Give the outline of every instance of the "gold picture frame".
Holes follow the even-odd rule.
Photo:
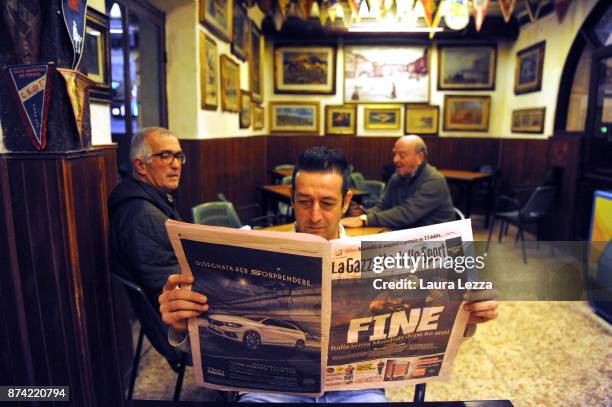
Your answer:
[[[539,91],[542,85],[542,77],[545,49],[545,40],[533,45],[518,52],[516,56],[515,70],[514,89],[514,94],[520,94]]]
[[[238,64],[226,55],[221,55],[221,74],[220,78],[221,80],[221,107],[223,111],[239,112],[241,107],[240,100],[241,96],[240,87],[240,70]]]
[[[438,90],[495,90],[496,62],[497,49],[495,45],[469,46],[446,45],[438,47]]]
[[[262,64],[261,65],[262,57],[261,58],[263,43],[261,39],[261,33],[254,24],[250,24],[250,29],[251,31],[248,58],[249,56],[249,80],[251,95],[253,101],[259,103],[263,103],[263,87]]]
[[[332,46],[301,46],[279,45],[274,48],[274,92],[278,94],[335,94],[336,56],[336,48]]]
[[[443,127],[445,131],[464,131],[487,132],[489,128],[489,123],[491,100],[491,96],[454,95],[445,95],[444,100],[444,114]]]
[[[253,130],[261,130],[263,129],[265,124],[264,121],[265,120],[264,109],[265,108],[260,105],[252,104],[252,113],[253,117],[252,120]]]
[[[233,15],[233,0],[200,0],[199,5],[199,21],[220,39],[227,42],[231,42],[233,33],[232,31]]]
[[[437,135],[439,131],[439,106],[418,104],[407,104],[405,110],[405,117],[404,126],[405,134],[430,135]]]
[[[357,105],[327,105],[325,108],[325,134],[334,135],[356,135],[357,111]]]
[[[304,133],[319,134],[320,110],[320,106],[319,102],[293,102],[287,101],[275,102],[269,102],[270,115],[270,132],[279,133]]]
[[[110,49],[109,26],[109,18],[105,15],[88,6],[86,15],[85,38],[83,46],[84,50],[83,57],[77,69],[95,83],[90,90],[90,99],[108,103],[111,97],[110,70]]]
[[[250,92],[241,89],[241,109],[239,115],[239,128],[244,129],[251,127],[251,115],[252,117],[251,108],[251,99]]]
[[[401,130],[401,121],[402,105],[368,105],[364,107],[364,128],[367,130]]]
[[[541,134],[544,132],[545,116],[545,107],[537,108],[517,109],[512,111],[511,131],[514,133],[530,133]]]
[[[199,51],[200,63],[200,82],[201,104],[201,109],[216,110],[218,106],[218,89],[217,85],[218,79],[218,61],[219,61],[216,42],[209,36],[200,30],[199,36],[200,38],[200,47]]]

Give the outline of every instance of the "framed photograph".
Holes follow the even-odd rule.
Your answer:
[[[239,128],[249,128],[251,125],[251,99],[249,91],[241,90],[241,108],[239,116]]]
[[[512,111],[512,120],[511,131],[515,133],[537,133],[542,134],[544,131],[545,109],[544,107],[540,108],[520,109]]]
[[[319,123],[320,119],[319,114],[319,102],[269,102],[270,116],[270,132],[297,133],[310,133],[319,134]]]
[[[427,46],[344,46],[344,103],[429,103],[429,62]]]
[[[514,93],[519,94],[537,91],[541,90],[543,65],[545,50],[545,40],[532,46],[522,50],[517,53],[515,67]]]
[[[238,64],[226,55],[221,55],[221,107],[223,111],[240,112],[240,70]]]
[[[438,82],[438,90],[494,90],[495,86],[496,58],[496,47],[492,45],[490,46],[475,46],[471,47],[459,46],[439,46],[439,52],[438,65],[439,69]]]
[[[233,36],[231,49],[233,54],[243,61],[247,60],[247,51],[249,43],[250,27],[250,21],[248,17],[247,12],[243,4],[238,1],[234,1],[233,10],[233,27],[232,34]]]
[[[274,50],[274,93],[293,93],[302,94],[306,93],[319,94],[335,94],[335,72],[336,48],[331,46],[276,46]]]
[[[419,105],[407,104],[405,111],[405,134],[430,135],[438,135],[439,111],[439,106],[425,105]]]
[[[83,58],[77,69],[84,74],[95,83],[90,92],[91,100],[101,100],[106,102],[110,101],[110,53],[109,30],[109,18],[105,15],[88,6],[86,17],[84,52]]]
[[[230,42],[233,38],[232,33],[232,25],[233,19],[232,15],[233,7],[233,0],[200,0],[199,5],[199,21],[204,25],[219,38],[224,41]]]
[[[265,118],[264,113],[264,108],[260,105],[252,104],[252,109],[253,119],[252,117],[253,130],[262,130],[264,127],[264,122]]]
[[[218,55],[216,42],[202,31],[199,32],[200,45],[199,51],[200,65],[200,80],[201,108],[212,110],[216,110],[218,105],[218,89],[217,85],[218,81]]]
[[[327,105],[325,108],[325,119],[326,127],[325,134],[336,135],[356,135],[357,110],[356,105]]]
[[[262,49],[263,44],[260,32],[254,24],[250,24],[250,28],[251,34],[250,33],[249,58],[249,81],[252,100],[259,103],[263,102],[263,83],[261,59]]]
[[[400,130],[401,114],[402,106],[398,105],[389,106],[379,105],[364,106],[364,128],[370,130]]]
[[[491,99],[490,95],[488,96],[445,95],[444,102],[444,115],[443,126],[445,131],[480,131],[484,132],[488,131]]]

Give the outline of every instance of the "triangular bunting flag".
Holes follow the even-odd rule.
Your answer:
[[[81,59],[83,53],[85,33],[85,21],[87,6],[87,0],[62,0],[62,12],[73,50],[73,59],[72,68],[76,69]]]
[[[439,22],[440,16],[440,5],[443,0],[421,0],[422,5],[423,5],[425,20],[428,27],[433,28],[437,26],[437,22]]]
[[[486,15],[489,4],[489,0],[473,0],[472,3],[475,24],[477,32],[480,32],[484,19]]]
[[[498,0],[499,6],[502,12],[505,23],[509,22],[513,12],[516,2],[516,0]]]
[[[80,143],[82,148],[86,147],[84,140],[85,134],[85,113],[89,106],[89,88],[95,83],[80,72],[62,68],[57,68],[65,80],[67,92],[72,106],[78,133],[80,138]]]
[[[48,109],[51,96],[53,74],[55,69],[53,63],[45,64],[24,65],[8,67],[6,71],[6,79],[10,89],[12,89],[16,100],[20,118],[27,134],[30,138],[35,148],[40,151],[45,150],[47,142],[46,133],[46,125]]]
[[[289,0],[277,0],[278,8],[282,17],[286,19],[288,6],[289,4]]]
[[[312,10],[313,4],[316,1],[312,0],[299,0],[299,7],[301,11],[301,13],[304,19],[308,20],[310,17]]]
[[[557,16],[559,22],[563,22],[570,4],[572,0],[555,0],[555,8]]]

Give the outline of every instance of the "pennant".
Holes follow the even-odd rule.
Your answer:
[[[498,3],[500,8],[502,12],[505,23],[507,23],[510,21],[516,2],[516,0],[498,0]]]
[[[299,0],[299,7],[302,15],[304,19],[308,20],[310,17],[312,10],[313,4],[316,2],[313,0]]]
[[[24,65],[9,67],[6,70],[6,78],[9,88],[13,90],[13,94],[16,100],[21,121],[36,150],[41,151],[45,150],[47,142],[46,131],[47,114],[51,96],[53,74],[55,70],[53,63],[44,64]]]
[[[63,77],[66,83],[67,92],[71,103],[82,148],[86,147],[84,142],[85,132],[85,112],[89,104],[89,88],[95,83],[80,72],[62,68],[57,68],[57,69]]]
[[[13,48],[17,57],[17,63],[26,64],[31,64],[39,61],[42,20],[41,22],[41,12],[38,0],[6,0],[4,4],[0,6],[0,19],[6,29],[5,31],[12,39]]]
[[[440,5],[442,2],[442,0],[421,0],[422,5],[423,5],[425,21],[428,27],[434,28],[438,25],[440,18]]]
[[[76,69],[81,59],[84,44],[85,26],[85,21],[87,5],[87,0],[62,0],[62,8],[64,20],[71,42],[73,50],[73,59],[72,68]]]
[[[563,22],[570,4],[572,0],[555,0],[555,8],[558,20],[560,23]]]
[[[289,0],[277,0],[278,8],[283,18],[286,18],[287,14],[288,4],[289,6]]]
[[[538,19],[541,8],[543,4],[543,2],[539,0],[524,0],[526,6],[527,12],[531,22],[535,22]]]
[[[470,18],[470,16],[468,4],[468,0],[447,0],[445,4],[445,23],[447,27],[453,30],[461,30],[468,26]]]
[[[475,24],[477,32],[480,32],[484,19],[486,15],[489,4],[489,0],[473,0],[472,2]]]

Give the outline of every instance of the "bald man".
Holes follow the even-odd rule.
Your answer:
[[[393,162],[395,166],[395,173],[388,182],[382,200],[374,207],[362,215],[343,219],[342,224],[346,227],[381,226],[396,230],[430,225],[454,220],[453,206],[449,190],[444,176],[434,167],[427,163],[427,148],[422,138],[415,135],[409,135],[398,138],[393,149]]]

